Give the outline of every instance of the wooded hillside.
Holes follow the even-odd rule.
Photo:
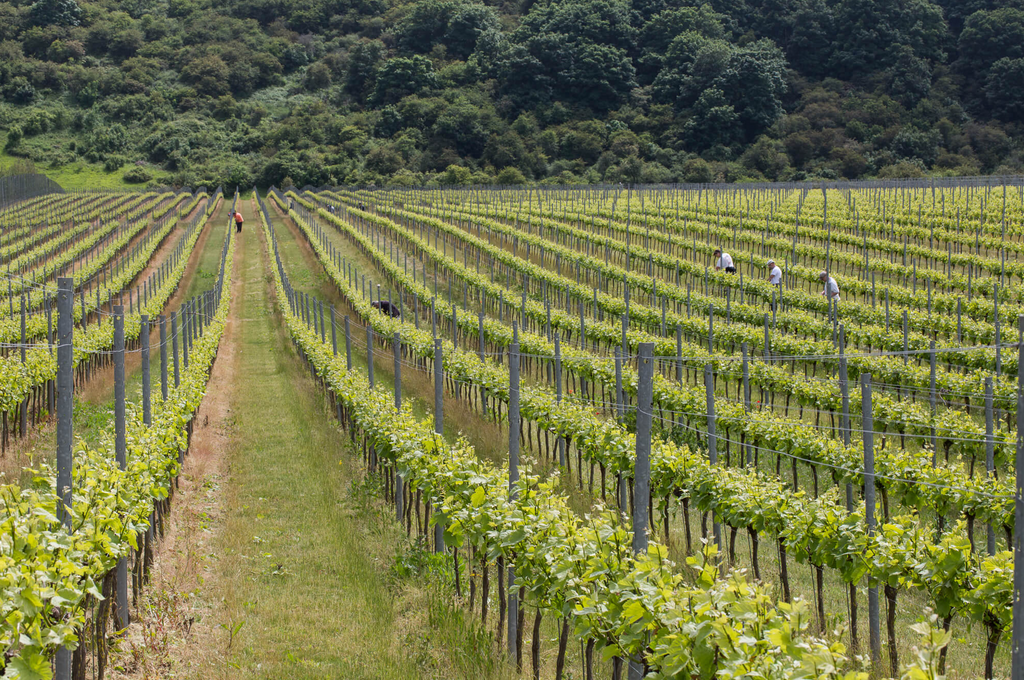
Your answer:
[[[1024,0],[575,0],[478,3],[470,0],[230,0],[110,1],[41,0],[32,4],[0,1],[0,126],[7,129],[6,153],[31,159],[44,171],[88,164],[138,183],[155,179],[186,185],[397,183],[641,182],[775,180],[1021,172],[1019,145],[1024,109]]]

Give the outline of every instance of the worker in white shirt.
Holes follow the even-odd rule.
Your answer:
[[[821,294],[826,297],[830,304],[834,301],[834,302],[838,303],[840,299],[840,292],[837,284],[834,278],[830,276],[826,271],[822,271],[819,275],[819,279],[825,286]]]
[[[770,259],[767,264],[767,267],[769,271],[768,282],[772,285],[777,286],[781,286],[782,280],[782,272],[773,259]]]
[[[730,255],[718,249],[713,252],[716,259],[715,267],[716,271],[723,270],[728,273],[735,274],[737,270]]]

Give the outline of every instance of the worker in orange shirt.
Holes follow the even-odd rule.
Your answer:
[[[236,225],[236,232],[240,234],[244,220],[241,213],[236,211],[234,214],[234,217]]]

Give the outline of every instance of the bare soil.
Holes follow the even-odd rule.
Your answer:
[[[238,382],[239,312],[244,291],[243,279],[236,265],[231,288],[232,300],[225,330],[204,399],[195,417],[195,427],[190,451],[184,463],[163,538],[157,542],[150,582],[140,600],[127,636],[112,657],[112,678],[150,679],[169,677],[187,669],[207,665],[217,651],[203,642],[219,637],[214,627],[210,604],[199,595],[215,568],[217,556],[212,553],[212,540],[223,517],[221,481],[228,472],[228,452],[234,426],[231,406]],[[236,263],[244,260],[244,241],[239,239],[234,256]]]

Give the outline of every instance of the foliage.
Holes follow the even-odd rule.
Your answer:
[[[33,4],[0,2],[0,126],[8,130],[4,149],[55,173],[84,163],[109,168],[143,157],[178,183],[234,184],[249,179],[268,186],[290,175],[299,185],[366,180],[385,183],[408,171],[428,183],[454,164],[488,175],[513,167],[528,181],[618,182],[762,179],[837,178],[1024,170],[1018,143],[1024,31],[1024,6],[987,0],[728,0],[671,6],[663,0],[578,0],[496,4],[469,0],[361,0],[350,5],[254,2],[200,3],[182,0],[167,3],[39,0]],[[400,164],[368,154],[405,130]],[[642,140],[633,158],[613,148],[620,126]],[[36,134],[25,124],[63,110],[63,123]]]
[[[142,167],[133,167],[124,173],[123,177],[126,182],[135,184],[148,182],[154,177],[149,171]]]

